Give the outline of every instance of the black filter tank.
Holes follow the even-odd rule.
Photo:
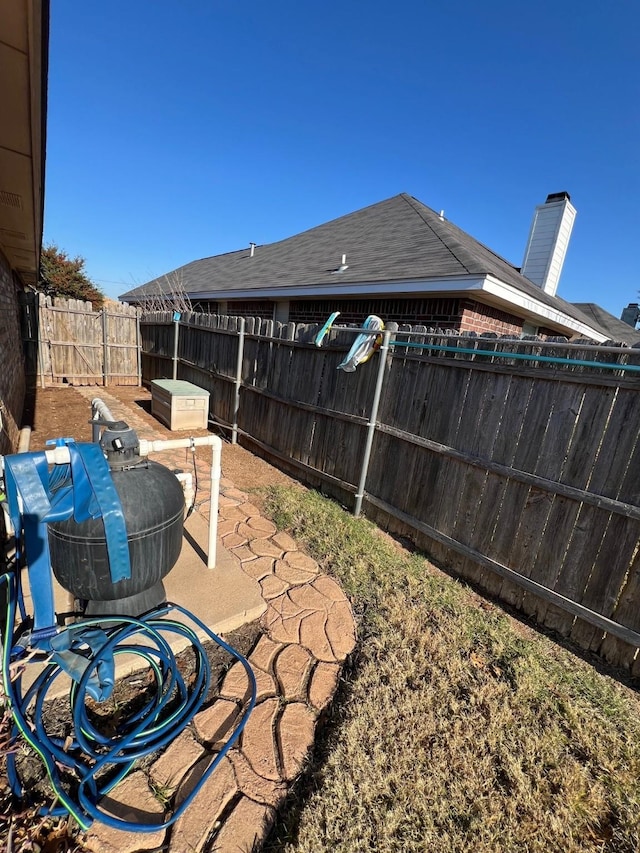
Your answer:
[[[123,422],[107,424],[100,442],[106,454],[114,485],[122,505],[126,526],[131,568],[131,578],[112,583],[102,518],[77,523],[74,519],[48,524],[52,570],[59,583],[85,604],[85,615],[121,615],[138,616],[166,600],[162,580],[176,563],[182,547],[184,508],[184,498],[181,485],[171,471],[158,463],[140,458],[137,434]]]

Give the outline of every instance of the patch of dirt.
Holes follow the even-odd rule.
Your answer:
[[[69,385],[54,389],[50,388],[36,390],[35,412],[32,418],[32,430],[29,448],[31,451],[44,450],[47,440],[62,437],[71,437],[79,441],[91,441],[91,409],[86,400]]]
[[[37,389],[35,399],[35,414],[32,427],[30,450],[35,451],[44,449],[46,440],[59,437],[71,437],[79,441],[91,441],[91,409],[87,399],[71,386],[62,385],[58,388]],[[252,493],[252,501],[261,508],[260,490],[274,484],[299,487],[298,482],[240,445],[231,445],[225,431],[218,431],[223,440],[222,463],[222,476],[231,480],[238,489]],[[128,407],[162,438],[172,438],[189,435],[202,436],[209,434],[212,430],[196,430],[177,433],[169,430],[151,414],[151,394],[145,387],[118,386],[106,388],[107,392]],[[198,457],[206,461],[210,460],[209,448],[199,448],[195,451]],[[100,397],[101,388],[95,387],[95,396]]]

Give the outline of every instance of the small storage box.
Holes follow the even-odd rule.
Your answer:
[[[208,425],[209,403],[209,392],[204,389],[185,381],[164,379],[151,381],[152,407],[152,414],[165,424],[171,430],[198,429],[206,429]]]

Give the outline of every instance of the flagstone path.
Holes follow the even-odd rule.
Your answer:
[[[242,570],[259,583],[266,606],[257,643],[248,656],[258,684],[257,703],[240,738],[182,816],[170,829],[146,833],[123,832],[95,822],[83,841],[88,849],[101,853],[142,853],[160,848],[175,853],[206,851],[237,853],[259,850],[270,830],[277,810],[310,756],[319,719],[332,701],[345,660],[357,642],[351,607],[338,582],[320,571],[318,563],[299,549],[291,536],[277,530],[230,480],[221,480],[218,533],[223,546],[240,561]],[[146,772],[135,771],[109,795],[133,815],[143,809],[146,821],[161,820],[164,810],[161,798],[180,799],[210,762],[228,736],[245,703],[248,681],[241,664],[237,663],[226,673],[217,698],[195,716],[192,722]],[[143,439],[166,437],[166,431],[154,431],[148,421],[101,388],[99,394],[115,417],[125,419]],[[198,460],[198,510],[206,517],[209,509],[210,485],[208,465]],[[184,450],[157,458],[170,467],[184,465]],[[96,388],[75,389],[89,400],[96,395]]]

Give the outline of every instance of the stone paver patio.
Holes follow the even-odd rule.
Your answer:
[[[242,570],[259,583],[266,606],[258,640],[248,657],[258,684],[257,704],[240,738],[183,815],[171,829],[148,833],[126,833],[95,822],[83,843],[97,853],[141,853],[161,848],[172,853],[207,850],[228,853],[259,850],[287,793],[288,788],[303,769],[312,748],[318,720],[333,698],[345,659],[355,646],[355,626],[350,605],[337,581],[322,573],[314,560],[298,549],[294,539],[278,531],[231,481],[221,480],[218,535],[224,547],[240,561]],[[238,662],[226,674],[215,701],[203,710],[146,772],[135,771],[109,795],[133,815],[143,809],[146,821],[164,812],[157,795],[180,798],[215,755],[229,735],[246,699],[247,677]],[[147,421],[100,388],[100,395],[115,417],[125,419],[144,438],[157,438]],[[208,466],[198,461],[199,511],[207,516],[210,481]],[[184,451],[157,458],[168,466],[184,464]],[[88,399],[96,395],[96,389],[77,388]]]

